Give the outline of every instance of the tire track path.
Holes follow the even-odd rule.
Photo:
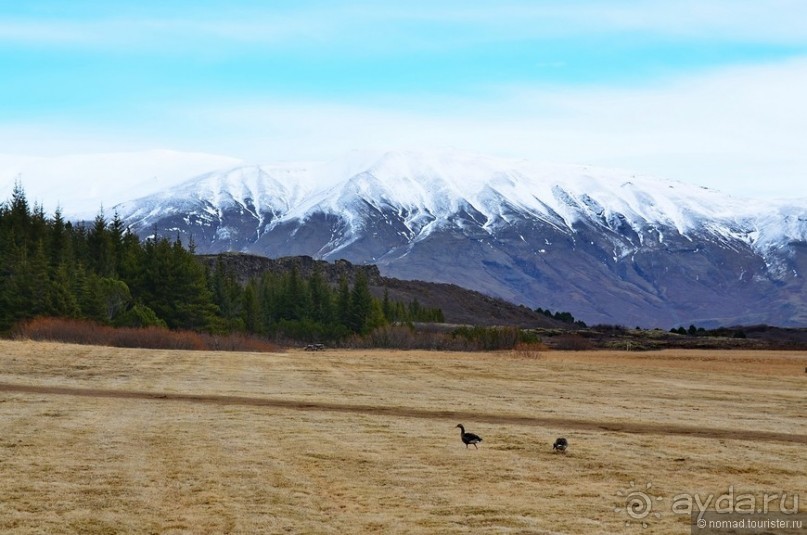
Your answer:
[[[442,411],[401,407],[319,402],[309,402],[272,398],[139,391],[135,390],[115,390],[75,387],[41,386],[10,383],[0,383],[0,392],[129,400],[194,403],[225,406],[248,406],[303,411],[365,414],[369,415],[458,421],[467,420],[484,423],[558,428],[576,430],[639,434],[688,436],[695,438],[807,444],[807,434],[793,434],[769,431],[741,429],[709,428],[671,424],[658,424],[642,422],[609,422],[563,418],[531,417],[459,411]]]

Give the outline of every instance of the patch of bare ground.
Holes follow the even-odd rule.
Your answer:
[[[535,359],[508,353],[449,353],[334,350],[269,354],[137,350],[0,340],[0,533],[543,533],[622,533],[643,529],[625,513],[625,490],[633,485],[659,498],[646,520],[648,533],[686,533],[689,517],[671,512],[672,497],[683,494],[720,495],[732,489],[760,496],[769,491],[807,498],[804,465],[807,354],[792,352],[667,351],[651,353],[603,352],[545,352]],[[479,450],[467,449],[459,440],[458,422],[484,438]],[[561,434],[572,444],[567,454],[553,454],[551,444]]]

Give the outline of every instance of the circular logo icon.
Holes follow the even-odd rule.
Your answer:
[[[661,518],[660,512],[653,512],[653,505],[654,501],[662,501],[663,497],[650,495],[650,490],[653,484],[649,482],[645,484],[644,489],[637,487],[632,480],[628,489],[617,491],[617,496],[624,498],[624,506],[615,508],[614,511],[618,513],[625,512],[630,519],[626,521],[626,526],[631,524],[631,520],[636,521],[640,522],[643,527],[649,526],[646,520],[651,515],[656,518]]]

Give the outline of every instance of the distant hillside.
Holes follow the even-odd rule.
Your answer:
[[[372,294],[380,299],[386,289],[390,298],[395,301],[408,302],[416,300],[425,307],[442,309],[446,323],[479,325],[483,326],[506,325],[528,328],[544,328],[548,329],[569,328],[569,324],[555,320],[526,307],[517,305],[451,284],[403,280],[381,276],[378,267],[374,265],[357,265],[345,260],[330,262],[316,260],[308,256],[298,256],[273,259],[255,255],[236,253],[224,253],[215,255],[197,255],[200,260],[212,267],[219,261],[243,283],[266,272],[283,273],[296,267],[301,276],[308,277],[317,266],[324,277],[330,284],[336,285],[344,275],[351,283],[357,272],[363,271],[368,278]]]
[[[196,255],[200,260],[212,267],[219,261],[243,283],[266,272],[281,274],[296,268],[302,277],[308,277],[316,267],[329,283],[336,286],[343,275],[352,283],[357,273],[362,271],[370,283],[371,292],[380,299],[386,289],[391,300],[403,302],[417,301],[425,307],[442,309],[447,324],[487,326],[502,325],[534,329],[548,347],[556,349],[607,349],[654,350],[669,348],[708,349],[807,349],[807,329],[782,328],[761,325],[724,328],[707,331],[700,330],[696,335],[679,334],[659,329],[647,330],[605,325],[583,328],[548,317],[533,310],[451,284],[404,280],[381,276],[376,265],[359,265],[343,260],[332,262],[316,260],[308,256],[283,257],[276,259],[241,253],[223,253],[216,255]]]

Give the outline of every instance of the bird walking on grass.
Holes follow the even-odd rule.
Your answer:
[[[558,451],[564,453],[568,447],[568,442],[566,438],[561,437],[556,439],[553,445],[553,450]]]
[[[482,438],[474,433],[466,432],[464,427],[462,424],[458,424],[456,427],[460,428],[460,434],[462,442],[466,445],[467,449],[469,445],[473,444],[477,450],[478,448],[477,444],[481,442]]]

